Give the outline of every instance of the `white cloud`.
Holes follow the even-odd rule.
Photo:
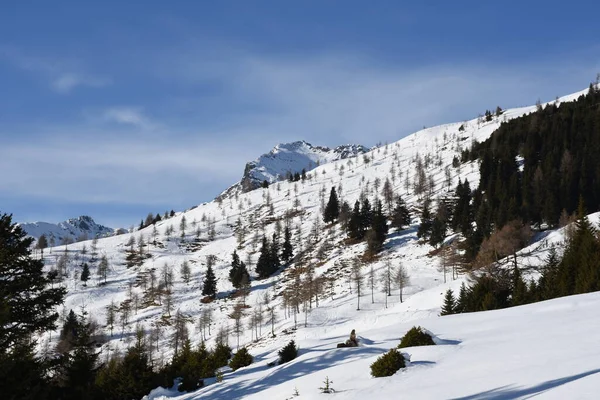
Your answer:
[[[104,111],[103,116],[104,121],[113,122],[120,124],[130,125],[142,128],[151,129],[155,126],[148,117],[145,116],[141,107],[113,107]]]
[[[54,57],[45,57],[26,55],[21,51],[12,47],[0,46],[0,59],[6,60],[16,67],[40,76],[47,80],[50,88],[60,94],[68,94],[78,87],[83,87],[100,88],[111,84],[112,80],[106,77],[83,72],[84,69],[79,61],[62,59]]]
[[[554,60],[540,60],[535,64],[520,65],[502,64],[491,65],[466,61],[461,64],[440,64],[415,68],[398,65],[385,64],[366,57],[337,53],[297,57],[281,55],[256,55],[222,46],[214,49],[176,49],[165,58],[170,64],[160,65],[163,80],[181,80],[189,86],[210,84],[222,89],[211,97],[216,115],[237,105],[258,109],[256,113],[231,120],[229,124],[253,130],[260,130],[275,143],[283,138],[302,139],[332,145],[342,142],[356,142],[371,145],[378,141],[393,141],[422,127],[474,117],[499,105],[505,108],[535,103],[537,98],[550,100],[556,96],[583,88],[595,74],[596,65],[574,65]]]
[[[98,88],[109,85],[111,82],[109,79],[91,76],[88,76],[75,73],[61,73],[51,81],[51,87],[57,92],[63,94],[68,94],[75,88],[79,86]]]

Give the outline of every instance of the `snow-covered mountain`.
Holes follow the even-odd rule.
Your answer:
[[[549,398],[595,398],[599,375],[591,372],[598,353],[590,343],[598,342],[597,325],[590,316],[597,309],[598,295],[581,296],[506,310],[438,318],[445,289],[457,289],[467,277],[460,275],[454,280],[443,272],[440,258],[431,246],[418,240],[416,233],[419,221],[415,213],[408,229],[390,232],[377,259],[361,268],[365,278],[359,299],[351,275],[351,265],[365,253],[366,243],[349,243],[339,224],[323,224],[322,209],[331,188],[335,186],[339,199],[352,204],[362,196],[381,198],[385,182],[413,208],[419,205],[423,195],[415,191],[419,177],[415,160],[422,159],[432,199],[452,195],[458,181],[467,179],[474,188],[479,181],[478,161],[453,165],[453,159],[474,141],[483,142],[505,121],[535,111],[537,106],[509,109],[487,121],[479,118],[423,129],[396,142],[367,151],[359,146],[346,151],[320,150],[303,142],[279,146],[251,164],[246,173],[248,182],[276,181],[283,174],[308,169],[307,179],[296,182],[281,181],[276,185],[228,196],[198,206],[136,232],[100,239],[96,250],[110,262],[108,276],[100,278],[95,264],[89,260],[92,279],[85,284],[78,279],[81,262],[90,256],[90,243],[77,243],[68,247],[68,261],[63,260],[63,284],[68,291],[63,314],[84,308],[105,328],[107,307],[112,303],[131,312],[103,347],[104,354],[123,353],[137,325],[147,331],[159,326],[157,362],[166,362],[173,354],[170,344],[174,326],[169,321],[176,310],[191,318],[188,327],[191,342],[214,344],[217,330],[229,331],[229,345],[247,346],[256,363],[235,372],[226,370],[223,383],[205,379],[206,388],[185,395],[158,390],[150,397],[157,399],[163,395],[185,399],[290,398],[297,388],[301,398],[323,398],[317,389],[328,375],[339,398],[357,399],[375,395],[383,399],[407,394],[414,398],[513,399],[543,392]],[[390,378],[370,379],[367,368],[377,357],[394,345],[411,325],[422,325],[438,336],[440,347],[410,349],[412,363],[407,369]],[[296,257],[290,265],[267,279],[256,280],[255,268],[263,235],[270,239],[284,224],[290,227]],[[232,314],[238,302],[228,275],[234,249],[247,266],[251,276],[251,291],[244,299],[242,330],[233,331]],[[284,302],[285,292],[309,285],[309,277],[326,283],[317,302],[295,308]],[[520,259],[533,269],[542,261],[549,242],[563,244],[564,232],[558,229],[540,238],[533,258],[530,251]],[[398,269],[402,264],[411,281],[402,288],[394,288],[390,297],[380,286],[378,278],[389,268]],[[199,302],[209,258],[217,278],[217,299],[213,302]],[[300,345],[300,358],[281,366],[269,367],[278,352],[292,338]],[[155,298],[149,280],[152,275],[169,287],[169,302]],[[363,347],[336,350],[335,343],[345,340],[351,329],[356,329]],[[570,318],[582,340],[571,341],[568,349],[559,346],[568,340],[569,330],[560,318]],[[127,257],[133,250],[143,252],[138,265],[127,267]],[[47,268],[57,268],[61,252],[57,250],[46,261]],[[567,392],[560,382],[568,383],[587,375],[574,386],[578,392]],[[257,326],[252,324],[257,314],[265,315],[268,308],[274,311]],[[210,309],[210,333],[206,333],[206,320],[200,316]],[[576,99],[584,91],[555,100],[559,103]],[[183,264],[190,266],[190,280],[181,274]],[[308,270],[296,281],[293,271]],[[371,287],[367,276],[377,277]],[[591,222],[598,223],[599,215],[594,215]],[[42,347],[50,335],[39,341]]]
[[[37,240],[41,235],[45,235],[49,241],[54,237],[54,242],[57,246],[66,238],[72,241],[91,239],[95,237],[104,237],[114,235],[115,229],[98,224],[89,216],[81,216],[60,222],[56,224],[45,222],[21,223],[19,224],[27,234]]]
[[[247,163],[241,181],[234,188],[240,187],[242,192],[247,192],[258,188],[266,180],[269,184],[286,178],[290,174],[300,173],[302,170],[309,171],[315,169],[318,165],[357,156],[368,151],[368,149],[361,145],[350,144],[338,146],[333,149],[326,147],[318,146],[314,146],[304,141],[298,141],[290,143],[283,143],[276,146],[269,152],[262,155],[255,160]]]

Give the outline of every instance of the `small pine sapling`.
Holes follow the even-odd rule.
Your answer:
[[[326,379],[322,382],[325,384],[321,387],[319,387],[319,389],[321,392],[322,393],[328,393],[326,394],[334,393],[335,391],[332,386],[333,381],[331,381],[326,375]]]

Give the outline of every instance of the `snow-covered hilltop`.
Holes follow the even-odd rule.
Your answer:
[[[53,238],[56,246],[66,239],[70,241],[84,240],[91,239],[95,237],[105,237],[113,235],[115,231],[114,229],[98,224],[89,216],[80,216],[60,222],[56,224],[44,222],[22,223],[19,224],[26,232],[30,236],[37,240],[41,235],[45,235],[49,241]]]
[[[255,160],[247,163],[241,180],[238,185],[244,193],[255,189],[261,186],[264,181],[271,183],[284,179],[290,174],[301,173],[302,170],[308,171],[312,170],[319,165],[356,156],[369,151],[365,146],[352,144],[338,146],[333,149],[320,146],[314,146],[304,141],[295,141],[297,142],[277,144],[270,152],[262,155]]]

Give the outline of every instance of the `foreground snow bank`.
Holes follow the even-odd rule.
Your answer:
[[[255,357],[255,364],[226,376],[224,383],[211,385],[197,392],[179,396],[180,399],[283,399],[292,398],[296,388],[303,399],[324,398],[318,389],[327,376],[332,381],[336,399],[393,398],[401,397],[425,399],[522,399],[534,396],[541,399],[598,399],[597,389],[600,385],[600,320],[597,316],[600,308],[600,292],[558,299],[510,309],[442,317],[433,317],[402,323],[402,311],[394,315],[390,310],[360,314],[351,323],[364,339],[359,348],[336,349],[335,345],[343,336],[324,332],[325,327],[317,327],[297,340],[301,350],[298,358],[284,365],[269,368],[264,361],[274,349],[266,349]],[[434,333],[440,345],[402,349],[410,355],[411,361],[407,368],[388,378],[371,378],[369,366],[381,354],[399,343],[399,338],[414,325],[420,325]],[[339,332],[351,325],[342,324],[335,332]],[[368,314],[377,314],[375,321]]]

